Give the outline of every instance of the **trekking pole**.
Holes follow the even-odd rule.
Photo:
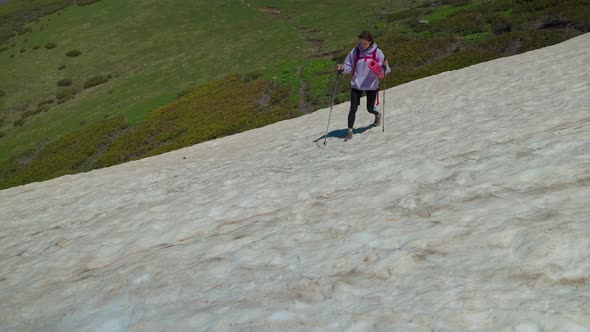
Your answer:
[[[385,86],[386,74],[383,79],[383,105],[382,124],[382,132],[384,132],[385,128],[385,90]],[[387,66],[383,65],[382,64],[383,73],[385,73],[387,68]]]
[[[344,70],[338,70],[337,76],[335,84],[333,96],[330,110],[328,122],[326,132],[324,142],[323,144],[325,147],[327,138],[329,127],[332,111],[332,107],[333,108],[336,96],[337,89],[339,78],[343,71]]]

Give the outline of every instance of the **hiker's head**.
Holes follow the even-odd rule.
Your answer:
[[[373,39],[372,34],[368,31],[363,31],[358,37],[360,41],[361,46],[365,49],[369,48],[373,43]]]

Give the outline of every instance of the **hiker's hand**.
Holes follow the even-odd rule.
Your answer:
[[[383,62],[383,66],[388,66],[388,60],[384,60]]]
[[[338,64],[337,69],[339,71],[343,71],[343,65],[342,64]]]

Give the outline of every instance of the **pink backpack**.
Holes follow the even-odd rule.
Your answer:
[[[364,57],[366,56],[361,57],[360,54],[361,52],[357,45],[357,47],[355,49],[355,59],[353,67],[352,76],[353,74],[353,77],[356,72],[356,67],[358,60],[363,59],[366,61],[368,60],[366,59],[370,59],[372,60],[370,64],[373,62],[377,63],[378,58],[377,57],[377,52],[376,48],[371,54],[371,57]]]

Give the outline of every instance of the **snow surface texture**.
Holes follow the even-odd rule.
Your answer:
[[[386,91],[386,133],[373,127],[344,142],[348,102],[335,107],[327,147],[322,145],[328,110],[122,165],[0,191],[0,330],[73,331],[213,330],[398,331],[590,331],[590,33],[557,45],[412,82]],[[363,108],[356,119],[360,128],[374,120]]]

